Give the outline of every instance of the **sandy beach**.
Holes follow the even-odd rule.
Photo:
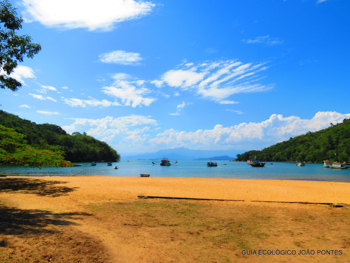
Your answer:
[[[348,224],[350,217],[350,184],[334,182],[224,179],[114,177],[87,176],[83,177],[0,177],[0,202],[2,213],[0,240],[0,259],[4,262],[10,258],[15,262],[22,260],[26,262],[96,262],[263,262],[267,260],[273,262],[346,262],[344,255],[349,254],[350,242],[350,228]],[[172,200],[159,198],[140,199],[139,196],[189,198]],[[296,254],[281,255],[281,250]],[[310,254],[302,254],[308,248]],[[205,201],[192,199],[215,199]],[[279,255],[271,254],[279,250]],[[31,250],[25,249],[31,245]]]

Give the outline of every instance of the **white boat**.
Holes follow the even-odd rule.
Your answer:
[[[303,162],[299,162],[295,165],[300,166],[305,166],[305,163]]]
[[[331,163],[329,160],[324,160],[323,163],[324,161],[323,166],[326,168],[330,168],[332,164]]]
[[[348,169],[348,167],[346,167],[342,164],[340,162],[336,162],[334,163],[330,166],[330,167],[334,169]]]

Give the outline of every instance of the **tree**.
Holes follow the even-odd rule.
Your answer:
[[[45,150],[38,149],[28,145],[24,139],[24,135],[16,132],[12,129],[7,128],[1,125],[0,126],[0,163],[21,164],[26,166],[39,167],[39,168],[45,165],[52,166],[61,167],[74,166],[71,162],[63,160],[62,153]]]
[[[23,19],[17,16],[16,9],[12,7],[10,3],[6,0],[0,2],[0,72],[0,88],[8,88],[15,92],[20,86],[21,88],[21,83],[15,79],[9,76],[18,65],[18,63],[23,61],[24,57],[32,58],[40,51],[41,47],[39,44],[31,43],[31,37],[26,35],[21,36],[16,34],[16,30],[19,30],[22,26]]]

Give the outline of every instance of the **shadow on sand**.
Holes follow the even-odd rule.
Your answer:
[[[59,226],[78,225],[70,220],[77,220],[81,219],[86,216],[92,215],[88,213],[60,213],[58,214],[47,211],[39,210],[24,210],[10,207],[0,204],[0,235],[14,235],[33,234],[37,234],[44,233],[51,234],[56,231],[46,227],[51,226]]]
[[[10,178],[6,177],[0,179],[0,192],[16,192],[21,191],[22,193],[35,194],[42,196],[47,196],[56,197],[66,195],[71,192],[78,188],[74,188],[62,186],[57,186],[57,184],[63,184],[66,182],[53,181],[49,181],[37,179],[25,178]]]

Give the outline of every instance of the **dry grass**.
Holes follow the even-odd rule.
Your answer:
[[[158,201],[142,200],[138,202],[105,203],[90,205],[85,208],[94,215],[89,220],[103,221],[104,226],[124,240],[126,246],[138,247],[135,252],[140,251],[138,257],[139,262],[243,262],[274,260],[277,262],[287,260],[286,262],[330,262],[344,262],[350,247],[350,227],[348,223],[350,219],[350,210],[346,208],[334,208],[326,206],[308,205],[273,205],[224,204],[216,202],[190,201]],[[273,250],[301,250],[307,249],[322,250],[342,250],[343,256],[275,256],[271,259],[266,256],[242,256],[242,250]]]

